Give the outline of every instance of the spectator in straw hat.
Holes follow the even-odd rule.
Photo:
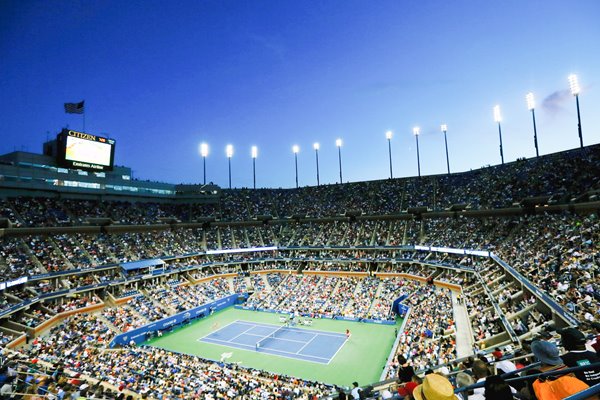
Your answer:
[[[428,375],[424,378],[423,383],[415,388],[413,392],[413,397],[417,400],[460,400],[454,393],[454,389],[449,380],[441,375],[433,373]]]

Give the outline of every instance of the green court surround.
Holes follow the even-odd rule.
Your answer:
[[[325,319],[314,319],[312,327],[302,327],[308,330],[313,329],[332,332],[344,333],[346,329],[350,329],[352,336],[328,365],[299,360],[207,343],[199,342],[198,339],[236,320],[243,320],[276,324],[280,324],[279,319],[280,314],[237,309],[231,307],[206,318],[193,322],[187,326],[179,328],[158,338],[151,339],[143,344],[176,352],[194,355],[213,360],[220,360],[223,353],[234,353],[227,361],[231,363],[239,362],[242,366],[264,370],[275,373],[294,376],[305,379],[346,386],[350,386],[353,381],[358,381],[361,385],[378,382],[394,342],[396,330],[400,326],[401,320],[395,325],[384,325]],[[219,328],[214,328],[217,323]]]

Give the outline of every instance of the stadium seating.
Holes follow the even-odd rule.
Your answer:
[[[99,377],[111,387],[151,398],[162,396],[200,397],[207,393],[234,396],[252,392],[295,396],[314,394],[321,396],[332,391],[331,386],[149,348],[106,349],[113,336],[234,293],[252,292],[245,306],[325,318],[343,317],[361,320],[394,321],[391,302],[401,296],[412,311],[401,328],[384,377],[393,377],[399,368],[395,356],[403,355],[416,370],[437,369],[458,359],[454,303],[449,288],[462,288],[462,300],[469,316],[470,339],[476,352],[513,343],[528,339],[556,324],[569,325],[567,320],[558,320],[537,292],[545,294],[588,330],[596,320],[600,302],[598,282],[600,226],[596,194],[600,187],[600,145],[458,174],[290,189],[224,190],[218,203],[185,205],[170,203],[58,199],[42,195],[2,198],[0,216],[13,224],[0,235],[0,268],[4,280],[11,283],[0,295],[0,343],[7,348],[20,348],[21,363],[39,360],[84,376]],[[532,290],[493,259],[464,253],[456,254],[434,248],[470,249],[491,252],[538,289]],[[121,267],[127,262],[162,259],[166,265],[138,271]],[[177,365],[178,372],[167,379],[155,379],[167,365]],[[113,222],[106,227],[90,226],[88,218],[107,218]],[[256,249],[245,253],[218,253],[219,249]],[[206,216],[220,219],[211,223],[197,221]],[[266,223],[256,217],[265,214],[275,218]],[[45,333],[24,347],[24,340]],[[278,246],[277,250],[256,250],[264,246]],[[163,217],[179,221],[165,226]],[[453,205],[467,205],[459,211],[452,210]],[[345,215],[359,209],[359,215]]]

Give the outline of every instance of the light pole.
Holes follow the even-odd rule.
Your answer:
[[[578,122],[578,131],[580,142],[580,147],[583,148],[582,128],[581,125],[580,110],[578,97],[580,92],[580,88],[576,74],[571,74],[568,78],[572,95],[574,95],[576,99],[577,112]]]
[[[441,130],[444,134],[445,146],[446,155],[447,163],[447,170],[448,174],[450,174],[449,159],[448,147],[447,140],[447,126],[446,124],[442,124],[441,126]]]
[[[393,135],[392,131],[387,131],[386,134],[386,138],[388,141],[389,164],[390,174],[390,179],[393,179],[392,162],[391,142],[392,137]]]
[[[292,150],[294,154],[295,164],[295,176],[296,188],[300,187],[299,186],[298,181],[298,168],[297,155],[299,151],[299,146],[297,145],[293,145]]]
[[[534,139],[534,143],[536,152],[536,157],[539,157],[538,143],[537,138],[537,132],[535,114],[535,105],[534,96],[532,92],[529,92],[526,96],[526,100],[528,109],[531,111],[533,120]]]
[[[313,145],[314,151],[315,149],[316,163],[316,168],[317,186],[321,185],[320,184],[319,171],[319,160],[318,153],[320,146],[321,145],[317,142],[316,141]]]
[[[252,146],[251,149],[251,155],[253,162],[253,188],[256,189],[256,173],[255,164],[258,153],[258,151],[257,146]]]
[[[209,152],[209,148],[208,144],[204,142],[200,144],[200,152],[203,159],[203,184],[206,185],[206,156],[207,158]]]
[[[339,170],[340,179],[340,183],[341,185],[343,181],[342,176],[342,163],[341,154],[342,140],[343,139],[340,138],[336,139],[336,145],[338,149]]]
[[[233,155],[233,145],[229,144],[226,147],[226,155],[228,159],[228,163],[229,179],[229,189],[233,188],[232,187],[231,178],[231,158]]]
[[[496,121],[498,125],[500,148],[499,146],[500,151],[501,159],[502,164],[504,164],[503,149],[502,141],[501,120],[500,106],[496,105],[493,109],[495,123]]]
[[[419,178],[421,176],[420,169],[420,160],[419,147],[419,143],[418,139],[420,132],[420,128],[418,127],[414,127],[413,129],[413,133],[416,139],[417,160],[418,168],[418,174]]]

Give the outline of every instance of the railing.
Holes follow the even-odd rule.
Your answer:
[[[564,400],[583,400],[588,399],[592,396],[599,394],[600,394],[600,384],[597,384],[583,391],[565,398]]]
[[[600,368],[600,362],[593,364],[582,366],[568,368],[564,369],[545,372],[525,376],[516,378],[506,379],[506,381],[508,384],[528,381],[535,380],[539,378],[546,378],[552,376],[564,375],[570,373],[589,370],[593,369]],[[485,385],[485,381],[482,381],[469,386],[464,387],[455,389],[455,393],[458,393],[483,387]],[[510,374],[519,373],[524,370],[519,370],[514,372]],[[504,374],[500,376],[503,377],[503,379],[505,375],[511,376],[507,374]],[[599,386],[595,385],[594,387]]]

